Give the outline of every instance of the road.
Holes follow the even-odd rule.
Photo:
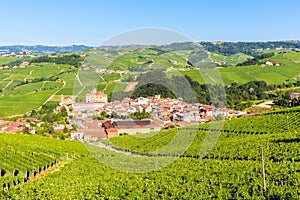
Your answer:
[[[43,105],[44,105],[49,101],[60,91],[65,87],[66,83],[63,79],[63,86],[58,90],[51,95],[39,108],[39,110],[42,106]]]

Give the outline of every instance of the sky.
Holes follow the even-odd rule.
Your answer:
[[[133,30],[152,27],[174,31],[191,38],[195,41],[263,41],[286,40],[300,40],[299,10],[300,1],[296,0],[215,0],[78,0],[16,0],[12,1],[0,0],[0,45],[57,45],[61,46],[70,45],[80,45],[99,46],[119,34]]]

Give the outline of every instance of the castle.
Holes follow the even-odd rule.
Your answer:
[[[107,95],[105,93],[101,92],[97,92],[96,88],[93,88],[92,92],[91,93],[86,95],[86,102],[88,103],[92,102],[90,103],[107,103],[108,101]]]

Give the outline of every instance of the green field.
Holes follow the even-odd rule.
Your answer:
[[[226,56],[218,54],[213,53],[210,55],[210,59],[215,62],[225,62],[226,65],[232,65],[234,66],[247,60],[252,58],[253,57],[242,53],[235,54],[230,56]]]
[[[9,96],[0,97],[0,117],[2,117],[14,115],[19,114],[23,114],[39,107],[55,92],[58,90],[44,90],[46,91],[42,91],[30,94],[25,94]]]
[[[135,49],[127,52],[123,54],[118,57],[109,65],[108,69],[119,70],[133,70],[131,71],[141,70],[145,71],[146,70],[150,70],[153,68],[163,68],[165,69],[170,67],[177,68],[182,68],[187,65],[186,63],[186,59],[178,54],[171,52],[161,53],[158,51],[154,49],[140,47],[142,48]]]
[[[249,66],[233,67],[219,68],[217,69],[221,75],[226,86],[233,82],[237,82],[239,84],[243,84],[250,81],[261,80],[265,81],[269,84],[281,84],[287,81],[294,82],[296,81],[295,77],[300,75],[300,64],[294,63],[286,63],[285,59],[282,66],[266,66],[264,67],[256,65]],[[184,70],[178,71],[175,70],[167,72],[167,76],[178,75],[188,75],[194,80],[200,83],[204,83],[202,76],[205,76],[205,72],[204,74],[203,71],[193,70]],[[279,59],[272,59],[272,61],[279,61]],[[207,71],[214,71],[215,69],[211,70],[207,68]]]
[[[32,65],[25,68],[19,68],[8,70],[0,70],[0,76],[3,80],[0,80],[0,85],[2,88],[2,92],[0,95],[0,117],[3,117],[18,114],[23,114],[27,112],[37,108],[43,104],[47,99],[57,91],[63,88],[65,91],[60,91],[60,94],[69,94],[72,95],[74,83],[74,73],[67,72],[73,68],[67,65],[56,65],[52,63],[40,63],[38,64]],[[63,81],[67,82],[65,88],[63,86]],[[72,91],[68,93],[68,89]]]
[[[270,84],[281,84],[287,81],[294,82],[300,71],[300,53],[292,52],[288,52],[283,54],[276,54],[272,57],[261,61],[268,61],[279,62],[281,66],[268,66],[262,67],[258,65],[234,67],[236,64],[241,63],[253,57],[240,53],[229,56],[224,56],[220,54],[211,53],[210,59],[214,62],[220,62],[222,61],[229,65],[233,65],[230,67],[218,68],[225,84],[228,85],[234,82],[241,84],[251,81],[262,80]],[[200,71],[200,73],[195,69],[185,69],[186,63],[185,57],[186,59],[192,51],[186,50],[187,51],[169,52],[160,55],[157,52],[147,48],[142,48],[138,49],[134,49],[120,55],[111,63],[108,69],[119,70],[125,70],[126,73],[128,69],[132,70],[128,74],[144,72],[153,69],[162,69],[167,72],[168,77],[175,75],[186,75],[191,76],[193,80],[204,83],[203,76],[206,80],[205,72]],[[170,62],[170,60],[178,62],[177,64]],[[118,79],[115,76],[113,80]]]
[[[121,78],[120,74],[114,73],[110,74],[103,74],[102,77],[108,82],[120,79]]]
[[[0,56],[0,65],[5,65],[11,63],[9,62],[13,62],[17,60],[19,60],[17,59],[19,58],[10,56],[8,57],[4,57]]]

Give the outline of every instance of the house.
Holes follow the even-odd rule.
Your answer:
[[[29,65],[29,62],[25,61],[20,64],[20,68],[24,68]]]
[[[299,100],[300,96],[300,93],[291,93],[290,95],[291,99],[295,99]]]
[[[173,64],[178,64],[178,61],[176,60],[169,60],[167,61]]]
[[[107,133],[107,138],[109,138],[119,136],[118,130],[115,128],[108,128],[110,129],[105,129],[106,135]]]
[[[5,126],[6,122],[4,120],[0,120],[0,126]]]
[[[103,126],[107,135],[108,138],[112,137],[117,136],[123,133],[131,134],[131,135],[139,133],[146,133],[155,131],[159,131],[163,126],[163,122],[159,121],[153,121],[149,119],[145,119],[141,120],[117,120],[115,121],[107,120],[103,122]]]
[[[3,123],[1,124],[5,126],[2,127],[1,132],[9,133],[13,133],[22,132],[23,130],[23,123],[21,122],[14,122],[8,121],[7,123],[6,121],[4,125]]]
[[[88,142],[92,141],[96,141],[100,139],[101,138],[107,138],[107,136],[104,128],[99,126],[97,127],[95,127],[81,130],[82,133],[83,131],[84,141]]]
[[[265,64],[267,66],[280,66],[280,63],[276,62],[274,62],[266,61]]]
[[[107,138],[107,135],[104,128],[100,126],[95,127],[89,128],[90,127],[85,128],[81,128],[71,132],[71,140],[77,140],[89,142],[94,141],[100,140],[98,139],[103,138]]]

